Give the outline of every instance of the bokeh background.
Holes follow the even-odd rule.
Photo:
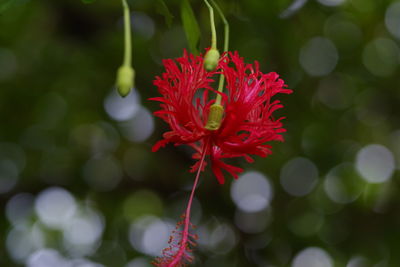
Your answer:
[[[153,154],[151,147],[168,127],[151,115],[158,107],[146,99],[158,95],[151,81],[163,71],[161,59],[180,57],[187,44],[180,17],[179,0],[165,1],[174,18],[169,28],[156,0],[132,0],[133,58],[136,75],[136,89],[123,100],[114,91],[115,72],[122,60],[123,44],[122,12],[120,2],[99,0],[89,5],[76,0],[43,0],[39,1],[18,1],[0,14],[0,266],[59,267],[147,267],[153,257],[159,255],[185,206],[194,176],[187,171],[192,163],[190,149],[170,146]],[[194,205],[193,218],[199,236],[195,266],[225,267],[265,266],[318,267],[385,267],[400,266],[400,196],[399,192],[400,136],[400,1],[381,0],[279,0],[218,0],[231,25],[231,50],[238,50],[248,63],[258,60],[264,72],[277,71],[295,93],[279,97],[286,107],[277,112],[279,116],[285,116],[286,142],[273,144],[273,155],[249,165],[241,161],[233,162],[246,169],[240,179],[220,186],[208,170],[203,174]],[[208,11],[201,0],[191,0],[202,33],[200,49],[207,47],[210,39]],[[222,39],[222,25],[217,18],[219,35]]]

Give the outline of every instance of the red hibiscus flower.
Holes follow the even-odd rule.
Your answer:
[[[154,145],[153,152],[169,143],[177,145],[188,145],[194,148],[193,158],[198,160],[192,167],[191,172],[204,168],[206,164],[200,164],[201,155],[209,156],[212,170],[220,184],[225,183],[223,171],[229,172],[235,179],[243,169],[226,163],[223,159],[242,157],[249,162],[254,162],[250,155],[256,155],[264,157],[271,153],[270,141],[284,141],[281,133],[285,131],[282,127],[281,121],[283,117],[277,119],[273,118],[273,112],[282,107],[279,100],[271,100],[278,93],[291,94],[291,90],[285,88],[284,81],[274,72],[265,74],[260,72],[258,62],[246,65],[237,52],[223,54],[215,71],[207,72],[203,66],[204,60],[202,56],[193,56],[185,52],[183,56],[175,60],[169,59],[163,61],[166,71],[161,77],[156,77],[154,83],[162,96],[150,99],[159,102],[162,109],[153,113],[169,124],[171,130],[163,134],[163,139]],[[215,94],[220,94],[222,99],[223,117],[220,126],[215,130],[211,130],[206,127],[211,107],[215,102]],[[226,86],[223,93],[217,92],[212,86],[214,79],[221,74],[226,77]]]

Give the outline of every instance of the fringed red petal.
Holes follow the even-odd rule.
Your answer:
[[[215,71],[211,72],[205,71],[203,65],[203,57],[191,55],[185,51],[183,56],[175,60],[169,59],[163,61],[166,71],[154,81],[161,96],[150,99],[160,103],[161,110],[154,113],[169,124],[171,131],[164,135],[164,140],[160,141],[153,147],[153,152],[169,143],[179,145],[186,144],[192,146],[196,151],[193,157],[196,161],[203,152],[210,157],[212,170],[219,183],[223,184],[225,180],[223,173],[225,171],[235,178],[243,169],[224,163],[222,159],[237,157],[243,157],[248,163],[255,161],[248,155],[255,155],[264,157],[272,153],[271,146],[265,143],[273,141],[284,141],[281,133],[285,132],[281,122],[284,117],[274,119],[272,115],[275,111],[283,107],[279,100],[271,99],[278,94],[291,94],[292,90],[287,89],[284,82],[277,73],[273,72],[265,74],[260,72],[258,61],[247,65],[237,52],[231,52],[223,54]],[[222,102],[225,112],[221,127],[216,131],[210,131],[204,128],[207,119],[210,106],[214,103],[215,91],[211,86],[217,79],[220,74],[224,74],[226,81],[225,93],[222,93]],[[210,141],[211,146],[206,151],[202,151],[202,145],[206,139]],[[197,171],[199,166],[198,162],[192,166],[191,171]]]

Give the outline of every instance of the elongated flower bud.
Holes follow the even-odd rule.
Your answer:
[[[117,89],[120,95],[123,97],[127,96],[131,90],[134,86],[134,79],[135,73],[133,68],[128,66],[122,66],[118,69],[117,74],[117,78],[116,83]]]
[[[221,125],[222,120],[224,112],[224,109],[222,105],[217,104],[213,104],[210,108],[210,110],[207,123],[205,127],[206,129],[211,130],[218,130]]]
[[[204,68],[208,71],[212,71],[217,67],[220,56],[220,54],[218,50],[214,48],[212,48],[205,54],[204,61]]]

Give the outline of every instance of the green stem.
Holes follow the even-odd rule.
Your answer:
[[[224,75],[221,74],[220,77],[219,81],[218,92],[222,93],[223,91],[224,83],[225,79]],[[222,96],[221,94],[217,94],[215,103],[216,105],[220,105],[221,104]]]
[[[217,42],[216,29],[214,19],[214,12],[212,7],[207,0],[204,0],[204,1],[207,6],[209,10],[210,16],[210,23],[212,36],[211,41],[211,49],[217,49]]]
[[[210,0],[212,4],[216,9],[219,14],[224,25],[224,52],[227,52],[229,48],[229,32],[230,34],[229,24],[220,8],[214,0]],[[224,85],[225,79],[224,75],[221,75],[220,77],[218,89],[218,92],[223,92]],[[215,104],[220,105],[222,96],[219,93],[216,98],[216,100]]]
[[[216,9],[222,20],[224,25],[224,52],[227,52],[229,48],[229,32],[230,34],[229,24],[221,9],[220,8],[214,0],[210,0],[212,4]]]
[[[130,12],[128,4],[126,0],[122,0],[123,9],[124,17],[124,32],[125,44],[124,51],[123,66],[131,67],[132,57],[131,50],[132,52],[131,37],[131,27],[130,16]]]

